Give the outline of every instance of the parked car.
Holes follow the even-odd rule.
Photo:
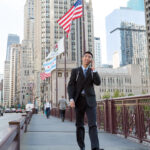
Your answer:
[[[16,113],[22,113],[22,109],[21,108],[17,108],[19,109],[16,109]]]
[[[4,113],[2,108],[0,108],[0,116],[3,116],[3,112]]]
[[[16,112],[16,108],[12,108],[11,110],[13,113]]]
[[[5,113],[11,113],[11,109],[10,108],[6,108],[5,111]]]

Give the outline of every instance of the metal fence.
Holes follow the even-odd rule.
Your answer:
[[[139,142],[144,142],[142,141],[150,142],[150,95],[145,95],[147,96],[142,96],[119,98],[107,100],[98,101],[97,104],[97,120],[98,128],[110,133],[115,134],[119,134],[124,135],[125,138],[130,137],[135,138],[139,140]],[[70,121],[75,121],[75,114],[74,109],[68,108],[66,111],[66,119]],[[55,116],[59,117],[59,112],[58,108],[53,108],[52,111],[52,115]],[[85,118],[85,122],[87,122],[86,117]]]

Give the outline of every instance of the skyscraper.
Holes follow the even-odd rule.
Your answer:
[[[144,0],[129,0],[127,4],[127,8],[128,7],[134,10],[144,11]]]
[[[141,70],[141,74],[147,76],[148,76],[148,61],[147,46],[146,31],[145,26],[141,26],[133,23],[123,22],[121,24],[120,34],[121,36],[121,55],[122,65],[135,64],[140,65]]]
[[[20,43],[20,39],[18,35],[13,34],[9,34],[8,36],[7,43],[7,48],[6,57],[6,61],[10,61],[10,55],[11,51],[10,53],[10,48],[12,44],[19,44]]]
[[[145,0],[145,13],[146,23],[146,27],[147,33],[146,31],[147,35],[147,46],[148,54],[149,68],[149,76],[150,74],[150,18],[149,13],[150,15],[150,8],[149,10],[150,6],[150,0]]]
[[[122,64],[126,64],[122,58],[122,50],[125,49],[124,45],[122,44],[127,44],[126,42],[122,43],[123,39],[123,36],[121,36],[122,27],[121,27],[123,22],[132,23],[133,23],[140,26],[145,26],[145,21],[144,12],[140,11],[133,10],[128,8],[120,8],[115,10],[110,14],[106,17],[106,28],[107,52],[107,59],[109,64],[112,64],[112,57],[114,53],[114,52],[118,51],[119,52],[121,63],[120,61],[121,66]],[[130,42],[132,42],[131,40]]]
[[[94,39],[94,46],[95,60],[95,67],[97,68],[101,66],[101,50],[100,45],[101,47],[100,42],[100,38],[96,37]]]
[[[34,0],[26,0],[26,2],[24,8],[24,40],[32,40],[33,42],[34,34]]]
[[[41,1],[35,1],[35,42],[34,47],[35,53],[35,69],[39,71],[40,72],[43,70],[42,67],[43,62],[45,62],[45,59],[48,54],[54,47],[57,42],[64,36],[66,36],[63,29],[57,22],[58,18],[59,19],[72,7],[76,0],[58,0],[56,1],[45,0]],[[67,59],[67,63],[68,67],[70,72],[72,68],[78,66],[81,62],[81,56],[83,48],[83,37],[82,18],[75,20],[72,22],[71,31],[69,35],[69,38],[65,40],[66,55]],[[85,1],[85,22],[84,20],[85,26],[85,35],[86,41],[85,45],[87,52],[88,50],[93,52],[94,48],[93,22],[93,15],[92,2],[91,0],[88,2]],[[64,77],[63,73],[64,65],[64,56],[62,53],[57,59],[57,71]],[[55,93],[56,91],[56,87],[53,87],[57,84],[55,82],[56,77],[56,73],[54,70],[52,74],[53,81],[54,86],[48,86],[53,88],[54,91],[51,91],[51,93]],[[60,94],[64,93],[62,88],[62,93],[60,91]],[[49,99],[56,99],[55,97]],[[69,72],[67,71],[67,72],[69,76]],[[49,91],[48,94],[50,93]]]

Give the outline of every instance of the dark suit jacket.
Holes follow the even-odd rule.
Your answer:
[[[85,91],[86,98],[88,106],[93,107],[97,106],[96,105],[96,98],[94,89],[94,85],[92,84],[99,85],[100,85],[101,81],[100,82],[100,78],[97,72],[93,72],[93,74],[91,68],[88,68],[87,74],[86,75],[86,79],[83,73],[82,67],[80,67],[78,68],[72,69],[70,80],[68,84],[68,88],[69,100],[72,98],[74,99],[75,103],[78,101],[80,95],[82,90],[84,89]],[[77,77],[78,75],[78,79]]]

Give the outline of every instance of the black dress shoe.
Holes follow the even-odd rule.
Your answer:
[[[85,148],[81,148],[80,150],[85,150]]]

